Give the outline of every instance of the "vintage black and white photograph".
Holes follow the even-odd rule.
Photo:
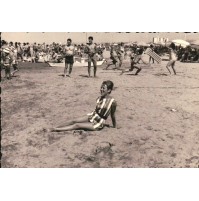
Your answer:
[[[1,32],[1,168],[8,168],[199,168],[199,92],[199,33],[195,32]]]
[[[108,1],[104,0],[96,1],[85,0],[67,1],[60,0],[54,1],[43,1],[39,0],[29,1],[20,0],[16,1],[1,1],[0,51],[1,85],[0,181],[1,199],[6,200],[34,201],[38,200],[59,201],[66,200],[97,201],[116,200],[159,201],[194,200],[198,197],[199,157],[199,94],[199,32],[197,24],[198,14],[198,8],[195,1],[181,2],[169,0],[165,1],[152,0],[148,1]]]

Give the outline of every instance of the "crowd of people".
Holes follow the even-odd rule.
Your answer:
[[[41,57],[45,57],[47,61],[54,59],[55,60],[58,62],[61,62],[61,55],[63,55],[65,50],[65,45],[67,44],[57,43],[53,42],[52,44],[48,44],[44,43],[40,44],[35,42],[36,43],[27,43],[13,42],[9,42],[9,43],[3,40],[1,42],[1,47],[4,48],[5,46],[9,47],[12,51],[16,51],[17,53],[17,59],[21,61],[25,61],[38,62],[40,58]],[[86,45],[84,44],[80,44],[78,45],[74,44],[74,51],[75,55],[81,57],[85,56],[84,51]],[[102,50],[105,49],[105,48],[103,44],[98,44],[100,45],[95,44],[99,49],[98,54],[100,55],[102,54]]]
[[[199,49],[193,48],[189,46],[185,48],[180,47],[177,51],[178,59],[178,60],[182,62],[199,62]]]
[[[188,47],[184,48],[180,46],[171,46],[170,45],[171,49],[163,45],[159,45],[151,44],[150,47],[146,46],[139,46],[136,44],[129,45],[125,45],[125,43],[113,44],[107,43],[101,44],[97,44],[93,42],[93,37],[89,36],[87,44],[74,44],[71,39],[67,39],[67,44],[56,43],[48,44],[44,43],[40,44],[36,42],[32,44],[28,43],[12,42],[1,41],[1,69],[5,67],[5,75],[7,79],[11,79],[12,76],[19,70],[18,63],[27,61],[35,63],[40,62],[52,62],[59,63],[65,61],[65,65],[64,76],[70,76],[72,70],[73,64],[77,58],[87,58],[88,62],[88,74],[90,78],[91,63],[93,63],[94,69],[94,77],[96,76],[97,66],[97,60],[103,60],[103,54],[104,50],[110,51],[110,59],[107,63],[105,69],[107,70],[109,66],[114,65],[114,69],[121,70],[123,74],[122,66],[123,60],[129,55],[131,63],[129,71],[133,71],[134,67],[136,70],[137,68],[136,75],[141,71],[141,67],[138,65],[140,61],[144,62],[142,59],[142,55],[147,48],[149,48],[155,53],[160,56],[165,54],[174,55],[175,51],[175,60],[178,60],[182,62],[199,62],[199,49]],[[152,61],[154,63],[154,58],[150,56],[148,64]],[[13,67],[13,72],[11,72],[11,67]],[[174,66],[173,68],[175,73]]]
[[[59,63],[63,61],[64,59],[66,60],[67,49],[67,45],[65,44],[58,43],[46,44],[45,43],[39,44],[36,43],[32,44],[28,43],[12,42],[12,41],[8,43],[7,41],[3,40],[1,40],[1,50],[0,48],[1,54],[1,69],[5,68],[5,76],[9,79],[19,70],[18,67],[18,63],[21,62],[26,62],[26,61],[35,63],[40,62],[52,62]],[[77,44],[73,45],[73,55],[74,59],[76,58],[87,57],[89,58],[87,53],[86,52],[87,44],[75,45]],[[94,44],[95,48],[95,60],[103,60],[103,50],[105,49],[104,45],[97,45],[96,43]],[[11,67],[13,66],[14,70],[11,74]]]

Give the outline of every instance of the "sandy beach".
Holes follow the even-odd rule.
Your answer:
[[[103,70],[104,66],[98,67],[97,78],[87,78],[87,67],[74,67],[71,78],[63,78],[63,68],[49,67],[45,64],[21,63],[20,70],[11,81],[2,79],[1,87],[2,137],[2,157],[1,164],[3,168],[102,168],[111,168],[115,167],[122,168],[168,168],[172,167],[195,168],[199,167],[199,69],[199,63],[182,63],[177,61],[176,66],[177,76],[169,75],[165,67],[167,62],[163,60],[161,64],[153,64],[149,67],[142,70],[137,77],[128,72],[120,76],[120,71],[108,70]],[[96,98],[100,95],[99,90],[102,81],[111,79],[115,85],[112,95],[116,100],[118,105],[116,115],[118,128],[105,128],[101,131],[76,133],[71,131],[55,133],[42,131],[43,129],[58,125],[69,119],[85,115],[94,110]],[[127,60],[124,65],[128,70],[129,64]],[[107,123],[111,124],[110,118]]]

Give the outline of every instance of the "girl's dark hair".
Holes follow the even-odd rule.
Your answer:
[[[114,84],[112,81],[108,80],[107,81],[103,81],[102,85],[106,85],[108,90],[109,89],[112,91]]]

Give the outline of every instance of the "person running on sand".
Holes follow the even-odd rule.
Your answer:
[[[74,50],[75,50],[73,45],[71,44],[72,40],[70,38],[68,39],[67,40],[67,45],[65,47],[65,66],[64,73],[64,77],[69,76],[70,78],[70,74],[71,74],[74,61]],[[68,74],[67,71],[68,67],[69,69]]]
[[[177,59],[177,55],[175,51],[175,44],[173,43],[171,43],[169,47],[169,54],[170,60],[167,64],[166,67],[171,75],[171,72],[169,68],[171,66],[174,73],[176,76],[176,72],[174,67],[175,65],[175,63]]]
[[[139,64],[140,60],[144,61],[142,59],[142,55],[144,51],[142,47],[141,47],[139,48],[138,48],[135,56],[133,60],[131,60],[131,69],[130,67],[129,71],[133,71],[135,67],[137,70],[135,74],[135,75],[139,75],[137,74],[142,70],[141,66],[135,64]]]
[[[94,77],[96,77],[97,67],[97,56],[96,58],[97,49],[96,45],[93,42],[93,38],[94,37],[90,36],[88,37],[89,43],[88,42],[85,49],[85,53],[88,54],[88,76],[90,77],[91,66],[91,62],[93,63],[94,71]]]
[[[145,64],[143,65],[150,65],[149,63],[145,62],[143,58],[144,56],[144,51],[143,47],[139,47],[141,48],[137,48],[136,52],[132,58],[131,56],[131,69],[130,67],[129,71],[134,71],[132,70],[137,69],[137,72],[136,70],[135,75],[139,75],[138,74],[142,69],[143,64],[138,63],[141,61]],[[125,72],[123,69],[121,75]]]
[[[95,110],[93,112],[86,115],[84,117],[78,118],[74,120],[66,122],[66,123],[55,128],[50,129],[49,131],[53,132],[53,131],[57,132],[61,131],[82,130],[95,131],[100,130],[106,126],[108,126],[105,122],[109,115],[111,115],[112,123],[114,128],[116,128],[116,119],[115,115],[117,104],[114,98],[113,99],[110,95],[114,85],[112,81],[108,80],[103,82],[100,89],[101,96],[97,98],[97,102]]]
[[[115,65],[115,68],[112,69],[117,69],[119,66],[119,60],[118,55],[116,51],[116,47],[115,46],[111,46],[110,53],[110,58],[112,61],[108,63],[105,69],[103,70],[106,70],[110,67],[108,66]]]

